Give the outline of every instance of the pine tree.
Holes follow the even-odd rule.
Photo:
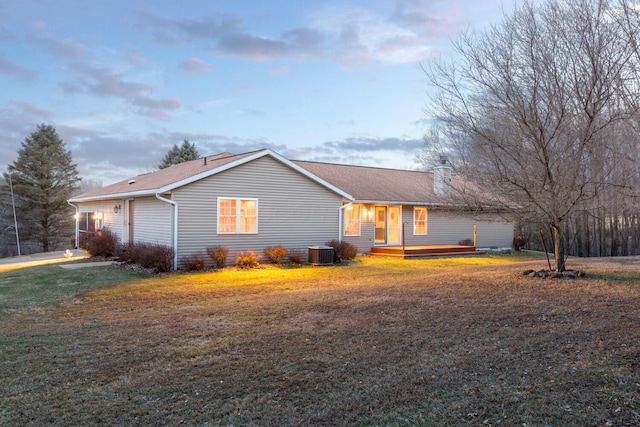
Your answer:
[[[66,202],[73,194],[80,180],[78,176],[77,165],[72,162],[71,152],[66,150],[66,146],[53,126],[42,124],[23,141],[18,153],[18,158],[8,168],[8,173],[3,174],[6,180],[11,174],[15,196],[20,239],[26,243],[37,244],[43,252],[59,249],[63,243],[70,243],[73,235],[73,210]]]
[[[173,165],[181,163],[186,161],[193,160],[199,158],[199,154],[194,144],[185,139],[180,147],[175,143],[171,150],[169,150],[159,165],[159,169],[163,169]]]

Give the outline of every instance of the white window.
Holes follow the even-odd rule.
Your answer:
[[[414,220],[413,235],[427,235],[427,207],[414,207]]]
[[[224,198],[218,198],[218,234],[257,234],[258,199]]]
[[[344,210],[344,236],[360,236],[361,223],[360,220],[360,205],[348,205]]]
[[[78,215],[78,226],[79,232],[94,232],[102,228],[102,214],[98,212],[80,212]]]

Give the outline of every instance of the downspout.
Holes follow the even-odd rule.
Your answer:
[[[75,218],[75,249],[80,249],[79,244],[79,229],[78,225],[79,219],[79,207],[67,201],[67,203],[71,206],[75,208],[76,212],[74,216]]]
[[[158,193],[154,194],[158,200],[171,204],[174,208],[174,213],[173,236],[173,246],[174,254],[173,269],[177,271],[178,259],[178,206],[177,202],[167,199],[163,197]]]
[[[353,205],[353,202],[349,202],[349,203],[342,205],[339,210],[339,232],[338,241],[342,243],[343,231],[343,211],[348,207]]]

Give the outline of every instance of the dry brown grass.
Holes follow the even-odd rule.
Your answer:
[[[570,261],[570,266],[586,270],[592,276],[578,280],[545,280],[522,277],[523,267],[500,258],[402,261],[366,258],[346,267],[267,268],[259,270],[174,275],[137,281],[87,293],[58,306],[46,306],[16,315],[4,323],[0,347],[1,381],[0,424],[7,425],[346,425],[526,425],[531,426],[640,425],[640,259]]]

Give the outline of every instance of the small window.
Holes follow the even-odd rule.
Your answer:
[[[361,224],[360,219],[360,205],[349,205],[345,208],[344,219],[344,236],[360,236],[360,228]]]
[[[427,207],[414,207],[414,235],[427,235]]]
[[[79,232],[94,232],[103,228],[103,212],[80,212],[78,215],[78,228]]]
[[[257,199],[240,199],[218,198],[218,234],[257,234],[257,207],[258,203]]]

